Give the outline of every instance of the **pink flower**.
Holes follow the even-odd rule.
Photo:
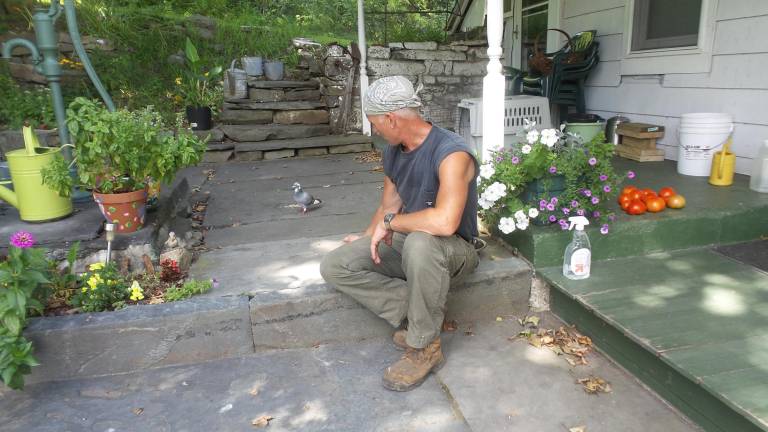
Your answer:
[[[627,173],[627,177],[630,179],[634,179],[636,175],[634,171],[628,171]]]
[[[557,173],[557,168],[555,166],[551,166],[549,169],[549,172],[553,174]]]
[[[595,218],[599,218],[601,215],[602,214],[598,211],[594,211],[593,213],[593,217]]]
[[[583,209],[579,209],[575,212],[577,212],[577,215],[582,216],[586,213],[585,212]]]
[[[607,180],[608,178],[608,176],[604,174],[601,174],[599,177],[600,181],[604,181],[603,182]]]
[[[603,188],[604,192],[608,193],[611,192],[611,187],[609,185],[605,185]]]
[[[10,243],[14,246],[18,248],[28,248],[32,247],[35,243],[34,237],[31,233],[24,231],[19,231],[10,236]]]
[[[599,198],[595,197],[592,197],[591,200],[592,204],[596,204],[595,205],[599,203]]]
[[[555,205],[550,203],[546,207],[548,211],[554,211],[555,209]]]
[[[519,157],[515,156],[514,155],[511,159],[511,162],[514,164],[518,164],[520,160],[519,161]]]
[[[588,161],[589,165],[593,166],[597,164],[597,159],[595,157],[591,157]]]
[[[601,226],[600,230],[601,234],[605,235],[608,234],[609,230],[609,225],[607,224],[605,224]]]
[[[552,215],[550,215],[548,219],[549,221],[553,223],[557,220],[556,216]]]
[[[564,207],[560,210],[562,210],[563,214],[568,215],[570,213],[570,209],[566,207]]]

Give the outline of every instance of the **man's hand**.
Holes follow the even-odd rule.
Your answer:
[[[361,238],[362,236],[358,234],[348,234],[343,240],[344,243],[350,243],[355,241]]]
[[[384,221],[380,221],[376,226],[373,233],[371,237],[371,257],[375,264],[380,264],[381,260],[378,251],[378,247],[379,243],[383,240],[386,245],[392,246],[392,241],[393,231],[387,230],[384,225]]]

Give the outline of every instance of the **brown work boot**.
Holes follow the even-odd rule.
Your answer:
[[[406,341],[407,331],[406,329],[399,329],[393,333],[393,342],[397,350],[405,351],[409,347]]]
[[[445,359],[441,350],[440,338],[438,337],[423,349],[407,348],[401,359],[391,366],[386,369],[382,381],[385,388],[396,391],[408,391],[420,385],[426,378],[430,372],[439,370],[443,366]]]

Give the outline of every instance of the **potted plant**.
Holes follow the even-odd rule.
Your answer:
[[[223,91],[218,79],[222,72],[222,67],[218,66],[208,69],[202,64],[196,48],[189,38],[187,38],[185,48],[186,67],[175,81],[186,107],[187,119],[193,130],[209,130],[212,126],[212,108],[218,106],[219,99],[223,97]]]
[[[611,164],[611,160],[615,146],[604,142],[604,135],[600,133],[587,143],[578,136],[553,129],[535,130],[533,122],[526,125],[526,138],[521,144],[508,149],[500,149],[492,153],[492,160],[480,166],[480,196],[478,201],[481,219],[490,227],[495,227],[505,235],[519,229],[524,231],[532,223],[541,225],[558,224],[562,230],[568,229],[568,216],[587,216],[594,225],[599,225],[601,234],[609,233],[609,224],[615,217],[606,204],[616,196],[617,185],[626,177],[633,178],[635,174],[631,171],[623,175],[616,174]]]
[[[82,186],[92,189],[94,197],[107,221],[115,223],[117,232],[125,233],[136,231],[144,225],[148,180],[152,179],[160,183],[170,183],[179,169],[196,164],[200,159],[205,149],[205,140],[198,137],[183,125],[182,119],[177,115],[175,128],[171,128],[152,106],[136,111],[121,109],[111,112],[101,103],[81,97],[75,99],[67,109],[67,122],[74,144],[73,156],[78,168],[77,180]],[[63,158],[59,158],[43,171],[43,181],[63,195],[67,195],[72,187],[72,179],[67,174],[68,166]]]

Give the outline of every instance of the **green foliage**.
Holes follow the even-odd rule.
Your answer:
[[[39,364],[32,355],[32,344],[22,336],[22,332],[27,322],[27,315],[28,311],[42,312],[43,306],[39,299],[42,286],[49,282],[44,275],[47,263],[44,256],[45,250],[36,248],[19,248],[11,246],[6,260],[0,263],[0,378],[8,387],[16,389],[22,389],[24,384],[24,375],[30,373],[32,367]]]
[[[49,165],[41,170],[41,174],[43,183],[49,185],[62,196],[69,196],[73,187],[73,179],[69,171],[69,164],[60,153],[54,157],[54,158]]]
[[[70,299],[70,305],[80,308],[83,312],[97,312],[114,309],[125,302],[128,297],[130,289],[125,279],[118,271],[114,263],[105,264],[99,263],[89,265],[88,271],[80,275],[80,280],[81,288]]]
[[[171,286],[166,292],[164,297],[166,301],[176,301],[186,299],[196,295],[202,294],[208,291],[212,287],[212,283],[210,280],[200,281],[192,279],[186,282],[181,286]]]
[[[25,89],[14,80],[6,70],[0,70],[0,118],[0,124],[8,128],[20,130],[27,119],[34,128],[54,128],[56,124],[49,88],[36,86]]]
[[[51,300],[56,302],[67,303],[70,297],[77,287],[79,280],[78,275],[74,273],[74,266],[80,246],[79,240],[71,246],[66,257],[67,266],[60,270],[57,260],[48,260],[48,278],[50,282],[47,286]]]
[[[528,131],[527,142],[507,150],[500,150],[494,153],[492,161],[481,168],[480,196],[481,218],[491,225],[499,225],[500,230],[507,233],[519,229],[526,229],[531,219],[540,224],[558,223],[563,230],[568,228],[567,219],[571,216],[582,215],[588,217],[595,224],[601,224],[601,233],[608,234],[608,224],[614,217],[607,205],[615,198],[617,187],[625,178],[616,174],[611,164],[614,148],[613,144],[606,143],[602,132],[589,142],[583,143],[576,136],[563,135],[557,130],[551,129],[546,132],[548,139],[536,131]],[[535,180],[541,182],[546,192],[526,202],[526,187]],[[559,177],[564,181],[565,190],[554,195],[549,191],[553,182]]]
[[[214,108],[218,105],[222,92],[222,88],[218,84],[218,80],[223,70],[221,66],[216,66],[209,68],[202,64],[197,50],[195,46],[188,37],[185,43],[185,56],[187,68],[182,70],[182,77],[177,77],[175,81],[177,85],[181,96],[186,106],[197,107],[209,107]]]
[[[110,113],[101,103],[83,98],[76,98],[67,110],[68,126],[75,145],[74,156],[78,164],[78,180],[84,185],[102,193],[115,193],[135,191],[145,187],[148,177],[160,182],[170,183],[179,169],[198,163],[205,149],[205,142],[183,126],[181,118],[178,114],[174,134],[157,111],[151,106],[135,111],[120,109]],[[60,192],[69,190],[61,184],[51,183],[54,179],[63,179],[65,165],[58,163],[47,166],[44,176],[45,183]]]

